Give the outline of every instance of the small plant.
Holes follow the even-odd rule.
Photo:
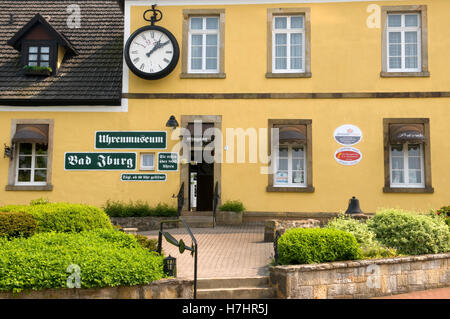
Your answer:
[[[441,207],[438,211],[437,209],[436,214],[444,219],[446,224],[450,227],[450,206],[443,206],[445,207]]]
[[[33,200],[30,201],[30,206],[39,205],[47,204],[51,202],[47,199],[45,199],[41,197],[42,198],[40,198]]]
[[[46,74],[48,75],[52,73],[52,67],[32,66],[27,65],[23,67],[23,69],[26,73],[35,74]]]
[[[359,259],[362,255],[357,241],[354,235],[344,231],[333,229],[319,229],[291,228],[284,233],[278,240],[279,263],[283,265],[294,264],[307,264],[328,262],[344,260],[352,260]]]
[[[156,251],[158,246],[158,241],[155,239],[150,239],[145,236],[141,235],[134,235],[134,236],[139,244],[144,248],[149,250],[150,251]]]
[[[242,202],[238,200],[233,200],[235,201],[229,200],[225,202],[225,203],[221,205],[219,209],[222,211],[241,212],[245,211],[245,208]]]

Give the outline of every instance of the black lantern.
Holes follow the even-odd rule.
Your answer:
[[[176,262],[176,258],[175,258],[170,255],[168,257],[164,258],[163,263],[163,270],[166,275],[170,277],[176,277],[177,275]]]
[[[354,197],[354,196],[349,200],[349,204],[346,212],[344,213],[347,214],[352,214],[350,215],[357,214],[364,214],[361,210],[359,204],[359,200]]]
[[[169,119],[166,124],[166,127],[172,127],[174,129],[178,127],[179,125],[174,115],[171,115]]]
[[[4,144],[4,158],[9,157],[7,158],[13,159],[13,148]]]

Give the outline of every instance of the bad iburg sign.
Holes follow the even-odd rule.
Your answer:
[[[98,149],[166,149],[167,143],[167,132],[163,131],[97,131],[95,135],[95,148]]]
[[[95,153],[91,152],[81,153],[69,152],[65,154],[65,165],[64,163],[65,170],[136,170],[136,153]]]

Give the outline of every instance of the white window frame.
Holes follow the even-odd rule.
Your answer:
[[[390,176],[390,186],[393,188],[425,188],[425,182],[424,159],[424,147],[423,143],[410,143],[413,144],[419,144],[420,148],[420,161],[421,179],[421,183],[409,183],[409,171],[408,150],[408,143],[402,144],[389,144],[389,154]],[[393,183],[393,175],[392,154],[392,145],[403,145],[403,169],[404,183]]]
[[[294,145],[290,144],[286,145],[282,144],[275,147],[275,170],[273,176],[274,180],[273,181],[273,187],[307,187],[307,154],[306,145]],[[304,183],[295,183],[291,182],[292,180],[293,169],[292,168],[292,149],[298,147],[302,147],[304,155],[303,159]],[[279,161],[280,156],[279,155],[279,148],[288,148],[288,170],[287,168],[288,174],[288,183],[278,184],[276,182],[276,176],[278,171]]]
[[[47,185],[47,181],[43,182],[35,182],[34,179],[36,157],[36,144],[39,144],[37,143],[24,143],[18,142],[16,148],[17,148],[15,153],[16,159],[15,183],[16,186],[25,185],[42,186]],[[17,179],[19,179],[19,170],[23,170],[25,169],[18,167],[20,166],[19,157],[20,148],[20,144],[32,144],[31,163],[31,168],[26,170],[31,170],[31,181],[29,182],[21,182]],[[46,179],[48,179],[48,166],[49,164],[48,159],[49,153],[47,149],[47,156],[46,154],[47,162],[47,167],[45,168],[46,174]],[[38,168],[38,170],[44,170],[44,168]],[[25,155],[28,156],[30,155]]]
[[[220,35],[220,27],[221,29],[220,20],[220,15],[215,15],[211,16],[190,16],[188,20],[188,73],[201,73],[214,74],[220,72],[220,46],[221,42]],[[216,69],[206,69],[206,35],[210,35],[212,34],[217,35],[217,62]],[[202,69],[191,69],[191,49],[192,35],[202,35]],[[206,29],[206,19],[211,17],[218,18],[218,28],[214,30]],[[191,30],[191,20],[194,18],[202,18],[202,30]]]
[[[387,14],[386,29],[386,40],[387,72],[422,72],[422,20],[420,13],[411,13],[391,12]],[[401,32],[401,68],[390,68],[389,40],[389,36],[390,32]],[[408,32],[417,32],[417,57],[418,59],[417,68],[406,68],[406,56],[405,33]],[[418,17],[418,27],[405,27],[405,16],[411,16],[414,15]],[[401,15],[401,27],[389,27],[389,15]]]
[[[145,171],[154,171],[155,169],[155,153],[140,153],[140,170]],[[143,157],[146,155],[153,155],[153,162],[152,166],[145,166],[144,164]]]
[[[305,56],[306,52],[305,45],[305,35],[306,37],[305,30],[306,18],[305,14],[296,14],[294,15],[273,15],[272,24],[272,73],[305,73],[305,68],[306,60]],[[302,34],[302,69],[291,69],[290,63],[291,43],[290,39],[292,34]],[[287,60],[287,69],[276,69],[276,34],[287,34],[287,54],[286,58]],[[291,17],[303,17],[303,28],[295,29],[291,29]],[[275,29],[275,18],[287,18],[287,29]]]

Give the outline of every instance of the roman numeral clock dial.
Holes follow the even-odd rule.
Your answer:
[[[179,47],[177,41],[173,35],[167,29],[153,25],[140,28],[133,33],[128,40],[125,46],[124,54],[126,63],[133,73],[142,78],[152,80],[163,78],[172,72],[176,65],[179,59]]]

